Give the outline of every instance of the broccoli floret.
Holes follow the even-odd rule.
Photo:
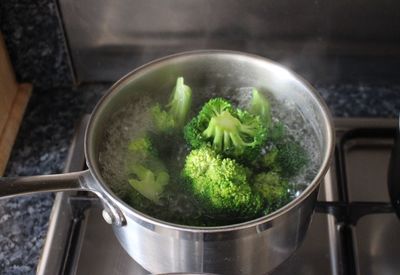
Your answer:
[[[251,187],[248,183],[248,172],[246,168],[239,164],[235,160],[228,158],[223,158],[207,146],[194,150],[187,156],[183,171],[183,176],[187,179],[188,183],[189,189],[194,195],[204,206],[206,210],[213,214],[218,214],[235,215],[235,217],[253,217],[261,212],[263,205],[261,197],[252,191]]]
[[[201,128],[198,124],[198,117],[195,117],[185,125],[184,130],[184,138],[190,146],[190,147],[195,149],[199,148],[203,146],[207,143],[206,139],[203,137],[201,131],[198,129]]]
[[[248,159],[252,159],[257,156],[266,139],[266,129],[261,122],[258,116],[253,115],[245,111],[238,109],[234,109],[230,103],[226,100],[221,98],[215,98],[208,101],[203,107],[197,116],[185,126],[184,131],[185,138],[192,148],[198,148],[206,144],[210,144],[216,151],[230,157],[242,157]]]
[[[156,203],[160,203],[160,198],[165,186],[169,181],[169,175],[166,168],[162,162],[157,158],[157,154],[149,138],[147,136],[135,139],[130,142],[127,149],[132,153],[128,160],[127,166],[128,172],[128,180],[130,184],[135,190],[148,199]]]
[[[263,173],[257,174],[254,178],[254,189],[259,192],[266,202],[267,206],[265,215],[266,214],[275,210],[284,205],[290,201],[289,185],[287,181],[281,178],[278,173],[274,172]]]
[[[272,143],[282,143],[283,139],[284,140],[286,132],[285,129],[284,124],[280,122],[274,122],[270,127],[268,133],[268,141]]]
[[[284,125],[281,121],[273,122],[272,119],[272,115],[271,110],[270,103],[266,97],[260,93],[257,89],[253,88],[252,95],[252,99],[249,108],[249,112],[255,115],[258,115],[266,128],[267,128],[268,134],[267,140],[271,143],[281,143],[284,139],[286,134],[286,130]]]
[[[160,197],[164,189],[165,185],[167,185],[169,181],[169,174],[165,171],[161,170],[157,171],[154,171],[139,164],[132,164],[130,167],[130,174],[131,178],[129,180],[130,185],[137,191],[145,197],[152,201],[156,203],[160,203]]]
[[[172,90],[170,101],[166,106],[168,110],[166,111],[161,108],[159,104],[157,104],[151,108],[151,112],[153,120],[154,125],[156,130],[163,133],[169,133],[174,130],[179,129],[183,126],[186,121],[189,110],[191,105],[192,99],[192,92],[190,87],[184,84],[184,77],[178,77],[176,82],[176,86]]]
[[[146,135],[143,137],[134,139],[129,143],[128,148],[129,152],[130,152],[134,153],[136,157],[142,159],[146,158],[150,156],[154,156],[157,154],[155,149],[152,144],[150,138]]]
[[[272,122],[271,108],[269,102],[257,89],[253,88],[252,93],[252,99],[249,108],[249,112],[255,115],[258,115],[266,128],[269,128]]]
[[[285,178],[290,178],[294,176],[300,172],[307,164],[309,160],[307,153],[302,146],[298,143],[294,141],[288,141],[280,143],[273,146],[267,154],[263,156],[261,161],[263,166],[269,168],[269,169],[278,173]]]
[[[166,111],[162,110],[161,106],[157,103],[156,105],[152,107],[150,111],[152,116],[154,127],[157,131],[158,132],[164,133],[168,133],[172,132],[175,127],[175,122],[172,116]]]

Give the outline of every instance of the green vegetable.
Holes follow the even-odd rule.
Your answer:
[[[274,172],[263,173],[257,174],[254,178],[254,189],[259,192],[266,202],[268,207],[266,212],[271,212],[284,205],[290,201],[289,186],[288,182],[280,177],[278,173]]]
[[[157,158],[157,154],[149,138],[147,136],[135,139],[130,142],[127,149],[133,154],[128,159],[128,180],[130,184],[135,190],[148,199],[156,203],[160,203],[160,199],[165,187],[169,181],[169,175],[167,170],[163,163]]]
[[[268,142],[273,143],[282,143],[285,138],[286,133],[284,124],[281,122],[272,122],[272,116],[271,109],[269,100],[261,93],[257,89],[253,88],[252,93],[252,99],[248,108],[249,112],[252,114],[259,116],[264,125],[268,131]]]
[[[157,131],[157,132],[164,133],[169,133],[173,131],[175,127],[175,122],[173,118],[168,112],[163,110],[159,104],[156,104],[156,105],[152,107],[150,111],[152,116],[154,126]]]
[[[301,171],[307,164],[309,160],[307,153],[302,146],[298,143],[294,141],[287,141],[274,145],[272,148],[264,157],[263,155],[261,162],[263,167],[266,167],[273,171],[279,173],[282,177],[287,178],[293,177]]]
[[[134,139],[129,143],[128,148],[129,151],[135,154],[135,156],[141,159],[156,155],[156,150],[154,149],[150,139],[146,134],[146,136],[139,138]]]
[[[261,197],[252,191],[251,187],[248,182],[248,170],[234,160],[229,158],[223,158],[207,146],[191,151],[187,157],[183,171],[184,176],[188,182],[189,189],[202,204],[206,210],[213,214],[223,214],[241,217],[255,217],[262,209],[263,205]]]
[[[167,106],[169,107],[169,113],[173,118],[177,127],[182,127],[186,121],[189,110],[191,105],[192,99],[192,92],[190,87],[184,84],[184,77],[178,77],[176,83],[176,85],[173,90],[170,102]]]
[[[159,104],[157,104],[151,108],[151,112],[153,120],[154,125],[157,131],[164,133],[168,133],[174,130],[179,129],[184,125],[187,119],[187,116],[191,106],[192,98],[192,92],[190,87],[184,84],[184,77],[178,77],[176,82],[176,86],[172,90],[170,101],[166,106],[168,110],[166,111],[161,108]]]
[[[257,89],[253,88],[252,93],[252,98],[249,109],[249,112],[255,115],[258,115],[266,128],[270,127],[272,123],[272,119],[270,103],[269,102]]]
[[[191,149],[187,155],[187,147],[182,147],[180,130],[186,122],[191,105],[192,95],[191,88],[184,84],[183,78],[179,77],[172,92],[169,103],[165,106],[157,104],[150,109],[153,123],[151,131],[131,141],[128,146],[127,169],[130,190],[124,194],[124,198],[137,209],[157,218],[182,224],[204,226],[214,226],[238,223],[272,212],[290,201],[292,186],[287,182],[305,167],[308,161],[307,152],[296,142],[289,138],[282,123],[272,121],[270,102],[257,89],[253,89],[252,98],[247,111],[236,108],[228,101],[222,98],[213,98],[204,105],[198,114],[185,125],[183,131],[184,137]],[[182,156],[186,155],[185,164],[181,163]],[[181,175],[167,171],[181,171]],[[165,157],[162,162],[158,155]]]
[[[130,167],[130,176],[134,177],[129,179],[129,182],[132,187],[145,197],[152,201],[156,203],[160,203],[160,198],[165,186],[169,181],[169,174],[165,171],[161,170],[157,171],[153,171],[150,169],[139,164],[132,164]]]
[[[185,126],[184,131],[185,138],[192,148],[199,148],[204,145],[209,144],[218,152],[230,157],[241,157],[247,159],[252,159],[257,156],[266,139],[266,129],[258,117],[240,109],[234,109],[230,103],[226,100],[221,98],[215,98],[208,101],[203,107],[197,116]]]
[[[272,124],[268,132],[268,141],[272,143],[281,143],[284,141],[286,132],[283,123],[279,122],[275,122],[277,123]]]

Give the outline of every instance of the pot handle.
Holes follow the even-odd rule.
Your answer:
[[[89,191],[95,193],[102,201],[104,208],[103,216],[107,216],[107,222],[117,226],[122,226],[126,224],[126,221],[121,211],[111,200],[99,186],[97,182],[93,177],[89,170],[85,170],[83,171],[60,174],[18,177],[0,177],[0,198],[9,198],[21,195],[46,192],[73,191]]]
[[[75,190],[85,190],[83,177],[84,178],[86,171],[82,171],[76,172],[62,174],[46,175],[33,176],[15,177],[0,177],[0,198],[9,198],[17,196],[43,192],[49,192]]]

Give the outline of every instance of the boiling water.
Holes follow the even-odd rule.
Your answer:
[[[141,197],[128,183],[127,161],[129,161],[128,143],[133,139],[143,137],[144,133],[152,131],[150,108],[156,103],[148,97],[144,97],[139,100],[135,100],[113,114],[104,135],[99,156],[100,170],[104,179],[110,186],[114,193],[137,210],[150,216],[163,220],[175,223],[203,226],[222,225],[244,221],[236,219],[232,220],[226,217],[213,217],[205,216],[194,198],[187,192],[180,176],[186,156],[190,151],[183,139],[183,135],[165,137],[155,141],[159,153],[170,174],[170,181],[159,206]],[[298,175],[291,179],[293,190],[291,190],[292,197],[298,196],[314,178],[321,162],[319,143],[314,129],[305,120],[302,114],[295,104],[289,101],[281,102],[276,101],[271,95],[267,94],[271,103],[273,119],[284,123],[287,135],[300,143],[307,153],[310,160],[306,168]],[[237,107],[244,108],[251,99],[251,88],[244,88],[236,89],[228,87],[224,88],[208,87],[206,89],[198,87],[192,87],[194,104],[190,118],[196,115],[204,103],[209,99],[217,96],[228,99]],[[165,101],[160,104],[165,105]]]

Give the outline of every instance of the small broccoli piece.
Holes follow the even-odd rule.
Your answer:
[[[157,153],[147,135],[146,136],[132,140],[129,144],[128,149],[131,154],[127,159],[127,164],[128,180],[130,184],[135,190],[148,199],[156,203],[160,203],[160,198],[165,186],[169,181],[169,175],[166,168],[162,162],[157,157]]]
[[[285,129],[284,124],[280,122],[275,122],[277,123],[272,124],[268,132],[268,141],[274,143],[282,143],[283,139],[284,140],[286,132]]]
[[[270,172],[266,173],[262,173],[258,174],[254,177],[254,190],[260,193],[265,200],[268,207],[267,206],[266,212],[270,212],[274,211],[280,207],[284,205],[290,201],[289,185],[287,181],[281,178],[278,173],[274,172]]]
[[[246,168],[239,164],[235,160],[228,158],[223,158],[208,147],[202,147],[202,148],[194,150],[187,156],[183,171],[183,176],[187,179],[188,183],[189,189],[204,206],[206,210],[214,214],[219,214],[234,215],[237,217],[253,217],[261,212],[263,205],[261,197],[252,191],[251,187],[248,183],[248,172]]]
[[[215,98],[208,101],[202,108],[197,117],[193,118],[184,128],[184,134],[185,138],[192,148],[198,148],[206,144],[210,144],[216,151],[230,157],[241,157],[249,159],[254,159],[258,154],[266,139],[266,129],[261,122],[258,116],[253,115],[245,111],[238,109],[234,109],[230,103],[224,99],[220,98]]]
[[[192,100],[192,92],[190,87],[184,84],[184,80],[183,77],[179,77],[176,82],[176,86],[172,90],[170,102],[166,106],[168,110],[166,111],[158,104],[152,107],[150,111],[153,119],[154,126],[156,130],[162,133],[170,133],[174,130],[179,129],[183,126],[186,121],[188,113],[189,112]]]
[[[252,99],[250,103],[249,110],[250,114],[258,115],[266,128],[269,128],[272,122],[271,108],[269,102],[257,89],[253,88],[252,93]]]
[[[132,164],[130,168],[131,173],[130,174],[131,176],[134,175],[134,178],[130,178],[129,182],[132,187],[145,197],[154,202],[159,203],[160,197],[164,189],[165,185],[167,185],[169,181],[169,174],[165,171],[153,171],[139,164]]]
[[[128,144],[128,148],[129,152],[131,152],[135,154],[135,156],[141,159],[147,158],[151,155],[156,155],[156,151],[151,142],[148,136],[144,136],[144,137],[134,139]]]
[[[175,127],[175,122],[172,116],[166,111],[162,110],[161,105],[157,104],[151,108],[150,112],[152,116],[154,127],[158,132],[164,133],[168,133],[172,132]]]
[[[188,122],[184,128],[184,139],[188,142],[191,147],[196,149],[201,147],[208,143],[206,140],[202,135],[201,131],[199,129],[201,128],[198,122],[199,121],[198,117],[194,117],[189,123]]]
[[[270,103],[267,98],[263,95],[256,89],[254,88],[252,92],[252,100],[249,107],[249,112],[255,115],[258,115],[266,128],[268,132],[267,142],[275,144],[281,143],[285,140],[286,131],[285,127],[283,123],[279,121],[275,122],[272,121],[272,115],[271,110]]]
[[[169,107],[169,113],[173,118],[177,127],[182,127],[186,121],[189,110],[191,105],[192,99],[192,91],[190,87],[184,84],[184,77],[177,77],[176,85],[173,90],[170,102],[167,106]]]
[[[269,168],[269,169],[278,173],[285,178],[290,178],[294,176],[300,172],[307,164],[309,160],[307,153],[302,146],[298,143],[294,141],[287,141],[273,146],[271,150],[265,155],[263,157],[261,161],[263,166]]]

